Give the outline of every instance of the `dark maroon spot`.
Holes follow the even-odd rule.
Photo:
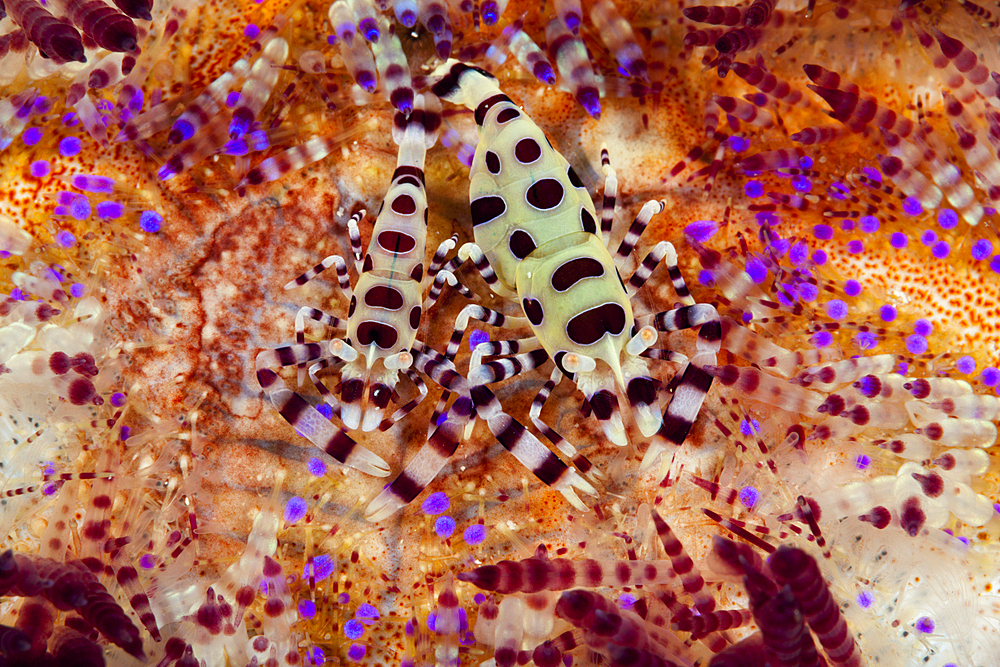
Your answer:
[[[520,113],[517,109],[513,108],[505,108],[498,113],[496,121],[498,124],[502,124],[519,117]]]
[[[369,396],[370,402],[380,409],[384,409],[388,404],[392,394],[392,390],[386,385],[382,383],[374,383],[370,388],[370,392]]]
[[[499,174],[501,170],[501,164],[499,156],[492,151],[487,151],[485,155],[485,162],[488,169],[492,174]]]
[[[566,328],[569,339],[580,345],[590,345],[597,342],[606,334],[619,335],[626,327],[626,312],[618,303],[607,303],[585,311],[571,319]]]
[[[363,271],[366,272],[372,270],[373,266],[373,262],[372,258],[370,254],[366,254],[363,266]]]
[[[412,329],[416,330],[419,326],[421,314],[421,306],[414,306],[411,310],[409,314],[409,323]]]
[[[423,277],[423,263],[417,263],[413,268],[410,274],[410,278],[415,281],[418,282],[422,281]]]
[[[389,252],[400,254],[407,253],[414,249],[416,243],[412,236],[396,231],[384,231],[378,235],[378,244],[384,249]]]
[[[471,202],[471,210],[473,225],[476,226],[487,223],[504,214],[506,210],[506,205],[502,197],[496,196],[487,196],[476,199]]]
[[[922,430],[923,434],[927,436],[929,440],[936,441],[940,440],[943,435],[943,427],[937,422],[926,425]]]
[[[364,301],[367,306],[375,307],[395,311],[402,307],[403,303],[403,296],[397,289],[383,285],[377,285],[370,288],[364,295]]]
[[[486,116],[491,108],[503,102],[509,102],[513,104],[509,97],[503,94],[497,94],[481,102],[476,109],[474,115],[477,125],[482,126]],[[508,109],[506,109],[498,114],[497,122],[506,122],[498,118]],[[516,115],[516,110],[514,110]]]
[[[568,177],[572,185],[576,188],[584,188],[584,184],[575,171],[572,166],[569,166],[567,172]]]
[[[519,141],[515,147],[515,156],[518,161],[523,164],[529,164],[538,160],[541,155],[541,149],[537,142],[531,138],[526,138]]]
[[[72,381],[69,387],[68,394],[68,398],[73,405],[83,405],[92,402],[97,395],[95,387],[90,380],[81,377]]]
[[[596,234],[597,228],[596,221],[585,207],[581,209],[581,220],[584,231],[589,233]]]
[[[606,390],[600,390],[593,395],[589,400],[590,404],[595,416],[600,420],[609,420],[616,406],[615,396]]]
[[[631,405],[653,405],[656,399],[656,391],[653,383],[651,379],[647,377],[637,377],[629,381],[627,388],[627,396]]]
[[[349,307],[349,314],[348,312],[349,318],[353,316],[356,309],[357,303],[357,299],[356,295],[351,297],[351,301]]]
[[[526,232],[522,230],[517,230],[511,236],[509,240],[509,247],[513,255],[519,259],[523,259],[537,248],[531,236]]]
[[[406,175],[401,177],[396,183],[398,185],[409,184],[418,187],[422,187],[422,183],[415,177],[410,175]]]
[[[540,304],[537,300],[530,298],[524,298],[522,301],[522,306],[526,315],[531,323],[536,326],[539,326],[543,320],[543,312]]]
[[[562,201],[564,194],[564,188],[557,180],[550,178],[538,180],[528,188],[525,196],[528,204],[537,209],[542,210],[548,210],[557,207]]]
[[[888,509],[882,506],[875,506],[869,513],[859,516],[859,520],[870,523],[879,530],[886,528],[889,524],[891,520],[891,514]]]
[[[604,267],[598,260],[588,257],[580,257],[568,261],[561,265],[553,274],[551,281],[553,288],[559,292],[565,292],[582,279],[593,277],[599,277],[604,275]]]
[[[69,371],[70,367],[70,358],[64,352],[58,351],[49,356],[49,367],[52,372],[57,375],[63,375]]]
[[[395,345],[398,339],[398,334],[394,328],[381,322],[371,321],[363,321],[357,329],[358,343],[365,347],[374,344],[381,349],[390,349]]]
[[[350,379],[343,382],[341,386],[341,400],[346,403],[354,403],[359,402],[363,394],[364,382],[359,379]]]
[[[391,208],[394,212],[400,215],[412,215],[416,210],[416,204],[413,198],[407,194],[400,194],[392,201]]]
[[[926,516],[920,505],[919,499],[915,496],[912,496],[903,502],[900,515],[900,522],[905,532],[912,537],[916,537],[922,528],[926,520]]]
[[[410,183],[421,188],[425,181],[425,176],[423,170],[417,167],[410,165],[403,165],[396,168],[393,174],[393,180],[399,179],[397,183]]]
[[[931,498],[935,498],[941,495],[944,489],[944,485],[943,478],[937,473],[932,471],[927,476],[920,473],[911,473],[913,478],[920,484],[924,494]]]

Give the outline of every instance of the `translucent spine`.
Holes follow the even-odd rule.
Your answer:
[[[358,86],[368,93],[373,93],[377,87],[376,64],[368,44],[360,40],[355,40],[351,42],[343,41],[340,45],[340,52],[348,71]]]
[[[101,48],[117,52],[134,51],[137,47],[137,30],[131,19],[100,0],[64,0],[63,4],[66,15],[81,31],[93,39]]]
[[[389,100],[393,107],[405,114],[409,114],[413,109],[414,94],[408,62],[399,39],[387,21],[383,18],[383,35],[378,43],[373,43],[371,47],[373,52],[377,71],[389,96]]]
[[[598,33],[619,64],[619,72],[626,76],[633,76],[645,82],[649,81],[647,61],[635,37],[630,24],[618,12],[612,0],[597,0],[591,7],[591,18]]]
[[[550,57],[555,61],[561,77],[566,82],[576,99],[590,116],[599,119],[601,110],[599,93],[588,53],[583,41],[572,33],[561,19],[556,18],[549,21],[546,27],[546,38]]]
[[[257,116],[267,102],[277,82],[282,66],[288,57],[289,49],[287,42],[283,38],[277,37],[267,41],[260,55],[253,65],[240,93],[238,104],[234,110],[229,127],[229,139],[238,139],[249,131]]]
[[[523,31],[523,19],[517,19],[504,29],[497,41],[496,46],[508,49],[515,57],[524,69],[530,72],[541,81],[548,85],[554,85],[556,80],[551,64],[542,51],[527,33]]]
[[[452,45],[452,29],[448,14],[448,9],[446,4],[440,0],[416,0],[420,21],[432,34],[438,56],[443,59],[448,58]]]

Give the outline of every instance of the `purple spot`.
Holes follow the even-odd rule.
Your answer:
[[[316,457],[311,457],[308,462],[307,468],[311,475],[318,477],[324,477],[327,471],[327,466],[325,462]]]
[[[450,506],[450,502],[448,496],[442,492],[435,492],[425,499],[421,506],[424,513],[431,516],[435,516],[444,513]]]
[[[879,342],[878,336],[872,332],[859,332],[854,338],[854,343],[859,349],[864,350],[872,349],[878,346]]]
[[[818,224],[813,227],[812,234],[819,240],[831,240],[833,237],[834,231],[831,226],[824,224]]]
[[[966,546],[970,546],[970,542],[968,538],[964,536],[959,536],[958,539],[960,541]]]
[[[750,198],[760,198],[764,193],[764,186],[758,181],[755,180],[747,182],[744,188],[746,196]]]
[[[68,127],[72,127],[76,126],[80,122],[77,116],[76,112],[69,112],[62,117],[61,121],[64,126]]]
[[[799,265],[807,261],[809,254],[809,246],[804,242],[800,241],[792,246],[789,251],[789,261],[794,265]]]
[[[470,545],[477,545],[484,541],[487,533],[486,527],[482,524],[477,523],[466,528],[463,534],[464,540]]]
[[[474,329],[470,335],[469,340],[469,346],[470,350],[474,350],[475,346],[489,341],[489,335],[484,330]]]
[[[310,663],[316,666],[323,665],[326,661],[326,657],[325,653],[321,648],[313,646],[308,650],[307,655]]]
[[[633,608],[634,605],[637,600],[636,596],[630,593],[624,593],[619,596],[617,604],[620,608],[628,610]]]
[[[914,216],[922,214],[924,210],[920,201],[913,197],[907,197],[903,203],[903,211],[909,215]]]
[[[238,103],[240,98],[240,91],[230,91],[227,95],[226,100],[226,104],[227,108],[231,108],[235,107]]]
[[[890,237],[890,244],[893,248],[900,249],[907,247],[909,240],[905,234],[901,232],[894,232]]]
[[[940,241],[934,245],[932,249],[932,255],[938,259],[943,259],[947,258],[951,250],[950,244],[945,241]]]
[[[31,127],[24,131],[22,136],[22,140],[26,146],[34,146],[43,138],[44,134],[40,128],[35,127]]]
[[[846,200],[849,190],[847,186],[839,182],[834,182],[829,186],[828,191],[829,195],[833,198],[841,201]]]
[[[921,633],[928,634],[933,632],[935,626],[933,620],[927,616],[919,618],[916,624],[916,629]]]
[[[71,232],[63,230],[57,233],[56,240],[58,244],[65,248],[72,248],[76,243],[76,238]]]
[[[799,166],[804,169],[809,169],[813,166],[814,162],[812,158],[808,156],[804,156],[799,159]]]
[[[348,650],[348,656],[352,661],[359,662],[365,657],[366,651],[366,646],[363,644],[353,643]]]
[[[828,257],[826,252],[822,250],[818,250],[813,253],[812,257],[812,261],[815,265],[819,266],[824,265],[827,261]]]
[[[316,615],[317,609],[315,604],[310,600],[301,600],[298,605],[298,611],[301,618],[306,619],[311,619]]]
[[[290,524],[295,523],[302,519],[306,514],[308,507],[307,503],[301,498],[297,496],[293,496],[285,505],[284,514],[285,521]]]
[[[476,605],[480,605],[485,602],[486,598],[485,594],[481,593],[475,593],[473,600]]]
[[[742,504],[749,509],[752,509],[759,500],[760,493],[754,486],[744,486],[739,492],[739,497]]]
[[[116,392],[112,394],[110,399],[111,405],[116,408],[124,405],[126,401],[126,396],[120,392]]]
[[[436,426],[440,426],[441,425],[447,421],[447,413],[441,413],[436,420],[435,424]]]
[[[792,179],[792,185],[795,190],[800,192],[807,193],[812,189],[812,183],[810,179],[804,176],[798,176]]]
[[[449,516],[442,516],[437,519],[434,524],[434,530],[437,535],[443,539],[449,538],[454,532],[456,524],[453,518]]]
[[[852,254],[860,254],[864,252],[864,244],[861,240],[855,239],[847,242],[847,251]]]
[[[745,436],[757,435],[760,431],[760,424],[758,420],[750,418],[749,422],[746,418],[740,421],[740,427],[741,433]]]
[[[160,231],[162,225],[163,219],[161,215],[154,211],[143,211],[140,216],[140,226],[143,231],[149,233],[156,233]]]
[[[994,367],[987,367],[982,372],[980,376],[980,380],[986,387],[993,387],[1000,383],[1000,370]]]
[[[750,146],[750,141],[748,138],[734,135],[727,140],[731,149],[736,152],[745,152]]]
[[[855,297],[860,295],[863,289],[861,285],[857,280],[850,279],[845,281],[844,288],[845,294],[852,297]]]
[[[839,299],[830,300],[826,305],[826,310],[827,314],[831,319],[838,320],[846,318],[849,310],[847,304],[843,301]]]
[[[845,231],[852,231],[855,225],[854,221],[850,219],[843,219],[840,224],[841,229]]]
[[[74,176],[71,181],[73,187],[92,193],[107,194],[112,194],[114,187],[114,180],[109,177],[83,174]]]
[[[914,332],[922,336],[927,336],[931,334],[933,330],[933,325],[928,319],[918,319],[914,325]]]
[[[427,628],[432,631],[436,632],[437,611],[433,611],[429,613],[426,622]]]
[[[325,403],[321,403],[316,406],[316,410],[321,414],[327,419],[331,419],[333,415],[333,409],[329,404]]]
[[[886,304],[880,307],[879,312],[881,319],[886,322],[890,322],[894,321],[897,316],[897,310],[894,306],[889,304]]]
[[[699,271],[698,278],[699,284],[706,286],[710,286],[714,285],[714,277],[711,271],[702,269],[704,270]]]
[[[718,225],[716,221],[712,220],[702,220],[693,222],[685,228],[685,234],[690,236],[699,243],[704,243],[713,237],[718,232]]]
[[[926,352],[929,346],[927,339],[925,337],[918,334],[914,334],[906,338],[905,343],[907,350],[912,354],[922,354]]]
[[[51,172],[50,164],[44,160],[38,160],[31,163],[29,167],[29,171],[32,176],[36,178],[42,178],[48,176]]]
[[[936,243],[938,239],[937,233],[929,229],[924,231],[921,235],[920,240],[922,244],[929,247]]]
[[[876,217],[869,215],[861,217],[858,221],[858,226],[861,231],[868,234],[874,233],[878,231],[880,227],[880,223]]]
[[[256,40],[260,33],[260,29],[257,25],[253,23],[249,23],[244,29],[244,36],[251,40]]]
[[[833,342],[833,336],[829,331],[820,331],[811,336],[810,341],[813,346],[817,348],[824,348],[830,346]]]
[[[1000,274],[1000,254],[992,258],[990,263],[990,267],[993,272]]]
[[[365,629],[364,625],[358,619],[351,619],[344,624],[344,633],[349,639],[354,640],[361,638],[364,635]]]
[[[130,437],[131,431],[130,427],[126,426],[122,426],[120,431],[120,435],[119,437],[120,441],[126,441]]]
[[[15,287],[10,291],[10,297],[18,301],[26,301],[27,298],[23,291],[19,288]]]
[[[70,293],[73,298],[81,298],[86,292],[86,287],[79,283],[74,283],[70,289]]]
[[[768,275],[768,272],[763,262],[759,258],[753,257],[746,262],[746,270],[755,284],[760,284],[766,280]]]
[[[101,201],[96,206],[96,210],[99,217],[106,220],[117,219],[121,217],[124,211],[123,205],[117,202],[111,201]]]
[[[855,463],[855,467],[859,470],[864,470],[868,468],[871,464],[871,460],[869,456],[865,454],[861,454],[856,457]]]
[[[343,604],[347,604],[350,600],[350,595],[347,593],[341,593],[337,599],[338,603]]]
[[[942,229],[952,229],[958,224],[958,215],[954,210],[946,208],[939,211],[937,220]]]
[[[366,603],[362,603],[358,608],[356,612],[356,617],[362,620],[367,625],[379,619],[380,615],[377,609],[373,605]]]
[[[91,207],[90,200],[84,196],[80,195],[75,197],[69,207],[69,212],[72,217],[77,220],[85,220],[91,215]]]
[[[863,608],[868,608],[873,604],[874,600],[874,595],[870,591],[864,590],[859,592],[856,599],[859,606]]]
[[[957,370],[962,373],[968,375],[974,372],[976,368],[976,363],[973,357],[966,355],[957,360],[956,365]]]
[[[798,293],[800,298],[805,301],[810,302],[814,301],[818,296],[819,291],[818,286],[812,283],[801,283],[798,287]]]
[[[415,633],[415,625],[414,620],[410,619],[406,621],[404,627],[404,631],[407,637],[413,637]]]
[[[48,483],[43,486],[42,491],[43,495],[48,496],[54,495],[58,490],[60,488],[60,484],[52,483]]]
[[[153,568],[156,564],[156,557],[150,554],[145,554],[139,559],[140,567],[145,569],[149,569]]]
[[[77,155],[81,149],[81,143],[79,138],[75,137],[64,137],[59,144],[59,149],[62,156],[67,157],[71,157]]]
[[[971,256],[976,261],[980,261],[989,257],[992,253],[993,247],[991,242],[986,239],[978,239],[973,245],[971,249]]]

